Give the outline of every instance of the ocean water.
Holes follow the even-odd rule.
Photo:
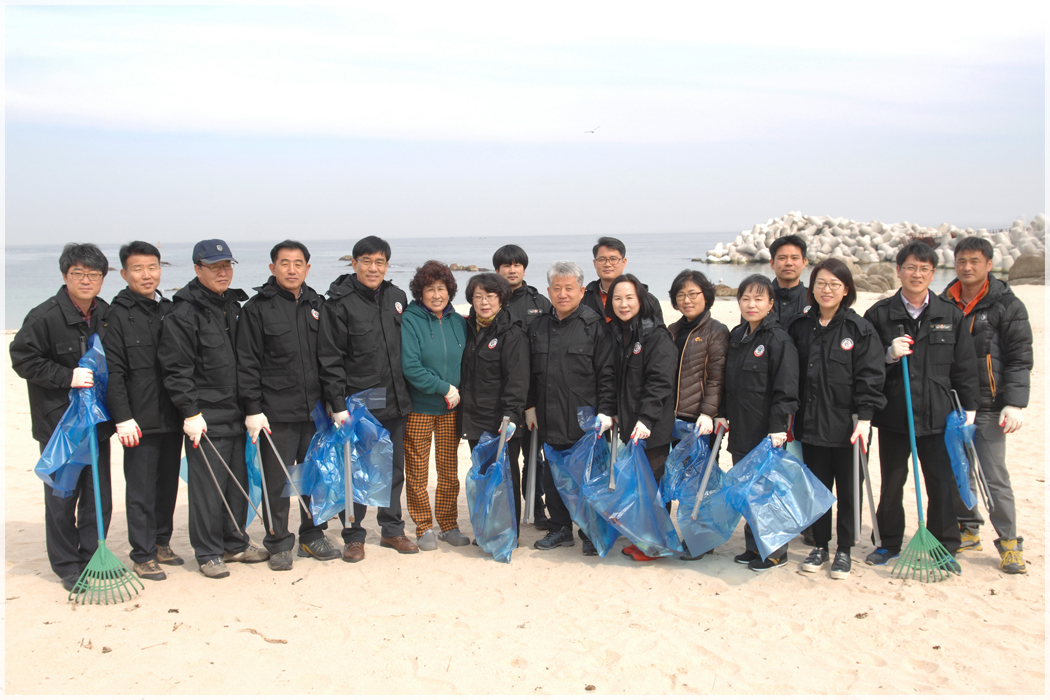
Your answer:
[[[516,243],[525,249],[530,259],[525,281],[545,292],[547,267],[555,260],[573,260],[582,266],[587,281],[595,278],[591,250],[598,236],[591,235],[502,237],[389,238],[392,254],[388,278],[408,293],[408,284],[418,266],[429,260],[491,268],[492,253],[503,244]],[[732,265],[690,261],[695,257],[702,257],[719,242],[731,241],[737,232],[665,234],[628,234],[617,236],[627,245],[628,271],[637,276],[659,300],[666,300],[673,278],[684,268],[699,270],[714,282],[735,286],[748,275],[758,272],[772,275],[769,265]],[[54,294],[63,282],[58,266],[62,245],[18,245],[8,240],[5,250],[5,279],[4,328],[19,328],[28,311]],[[311,252],[311,269],[306,282],[319,292],[326,292],[331,282],[341,274],[352,272],[349,263],[338,258],[350,254],[355,240],[303,240]],[[236,261],[233,284],[252,295],[252,289],[268,279],[269,252],[275,241],[228,241]],[[194,241],[159,241],[164,265],[160,287],[167,298],[195,276],[190,258]],[[106,276],[100,296],[109,301],[126,285],[115,269]],[[119,244],[100,245],[112,268],[119,269]],[[938,270],[932,287],[939,291],[953,277],[952,270]],[[453,303],[462,303],[465,285],[474,272],[455,272],[461,290]]]

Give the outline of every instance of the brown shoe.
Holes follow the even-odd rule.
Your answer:
[[[391,548],[403,554],[410,554],[417,553],[419,549],[416,544],[412,542],[406,535],[402,534],[388,538],[381,538],[380,546]]]
[[[342,557],[344,561],[355,563],[362,561],[365,557],[364,542],[351,542],[345,545]]]

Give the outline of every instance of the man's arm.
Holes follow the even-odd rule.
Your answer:
[[[194,379],[197,350],[196,329],[191,320],[171,312],[163,318],[158,354],[163,370],[163,381],[170,398],[184,419],[200,414],[197,389]]]
[[[602,322],[596,329],[594,342],[593,363],[596,385],[596,393],[597,401],[596,412],[611,417],[616,415],[617,409],[616,381],[615,351],[612,337]]]
[[[1018,299],[1004,310],[999,330],[1000,344],[1003,355],[1003,394],[1005,405],[1021,408],[1027,407],[1030,396],[1030,379],[1033,366],[1033,337],[1026,306]]]
[[[955,330],[956,338],[953,361],[950,367],[949,373],[951,388],[957,391],[962,405],[965,411],[976,411],[979,407],[980,394],[977,358],[973,339],[966,324],[962,320],[960,311],[953,324]]]
[[[333,411],[339,412],[346,410],[345,394],[346,378],[344,359],[348,351],[347,323],[343,315],[342,304],[336,301],[330,301],[322,307],[317,339],[318,347],[319,377],[322,384],[323,395]]]
[[[19,376],[28,381],[49,389],[71,388],[73,376],[73,368],[66,367],[51,359],[52,342],[44,319],[37,317],[28,319],[12,340],[9,350],[12,361],[12,367]]]
[[[240,403],[246,416],[262,413],[261,357],[265,351],[263,320],[257,312],[254,303],[244,307],[238,321],[237,334],[237,383]]]
[[[120,320],[115,314],[110,313],[107,331],[101,338],[102,343],[106,358],[106,363],[108,371],[108,382],[106,403],[110,414],[115,423],[122,423],[134,418],[131,410],[127,382],[129,370],[125,345],[125,334]]]

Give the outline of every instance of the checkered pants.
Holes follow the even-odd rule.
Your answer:
[[[429,459],[432,439],[436,446],[435,455],[437,478],[434,512],[442,532],[458,528],[458,516],[457,503],[459,490],[457,450],[459,442],[456,412],[451,412],[441,416],[410,413],[407,418],[404,440],[406,496],[409,514],[416,524],[416,535],[420,536],[432,527],[433,523],[428,493]]]

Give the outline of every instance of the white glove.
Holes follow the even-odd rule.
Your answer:
[[[202,435],[207,429],[207,424],[201,413],[185,419],[183,428],[184,432],[191,440],[194,447],[198,447]]]
[[[639,439],[644,440],[648,438],[651,434],[651,431],[645,426],[643,422],[639,421],[638,420],[630,437],[636,445]]]
[[[71,388],[88,388],[93,387],[94,383],[92,370],[86,368],[78,367],[73,369],[73,374],[71,382]]]
[[[899,360],[902,356],[912,354],[911,346],[914,342],[910,336],[905,335],[895,338],[892,342],[890,348],[890,355],[893,360]]]
[[[537,416],[535,408],[528,408],[525,412],[524,418],[526,427],[530,430],[535,430],[537,426]]]
[[[964,425],[966,426],[973,425],[975,421],[976,415],[976,411],[965,411],[965,420]]]
[[[260,413],[246,416],[245,421],[245,425],[254,445],[257,441],[261,430],[266,430],[267,434],[272,432],[266,414]]]
[[[138,446],[142,433],[137,423],[133,418],[126,421],[118,423],[115,426],[119,441],[124,447],[133,447]]]
[[[787,432],[778,432],[776,433],[770,433],[769,437],[771,440],[773,448],[778,448],[786,442],[787,438]]]
[[[698,418],[695,425],[695,431],[698,436],[707,435],[713,432],[713,423],[712,418],[702,413]]]
[[[725,432],[728,433],[730,429],[730,425],[728,419],[723,417],[717,417],[714,422],[716,431],[720,426],[724,426]]]
[[[334,423],[336,427],[340,426],[349,419],[349,411],[341,411],[333,414],[332,417]]]
[[[460,402],[460,395],[458,389],[454,386],[450,385],[450,388],[444,397],[447,405],[450,410],[455,408]]]
[[[1015,432],[1023,426],[1023,416],[1021,407],[1007,406],[1002,409],[999,419],[999,424],[1003,429],[1003,433],[1006,434]]]
[[[866,455],[868,451],[868,437],[870,433],[870,420],[859,420],[850,438],[851,444],[855,444],[858,440],[860,441],[861,449]]]
[[[600,436],[602,434],[611,428],[613,424],[613,419],[603,414],[598,413],[597,416],[600,422],[599,431]]]

